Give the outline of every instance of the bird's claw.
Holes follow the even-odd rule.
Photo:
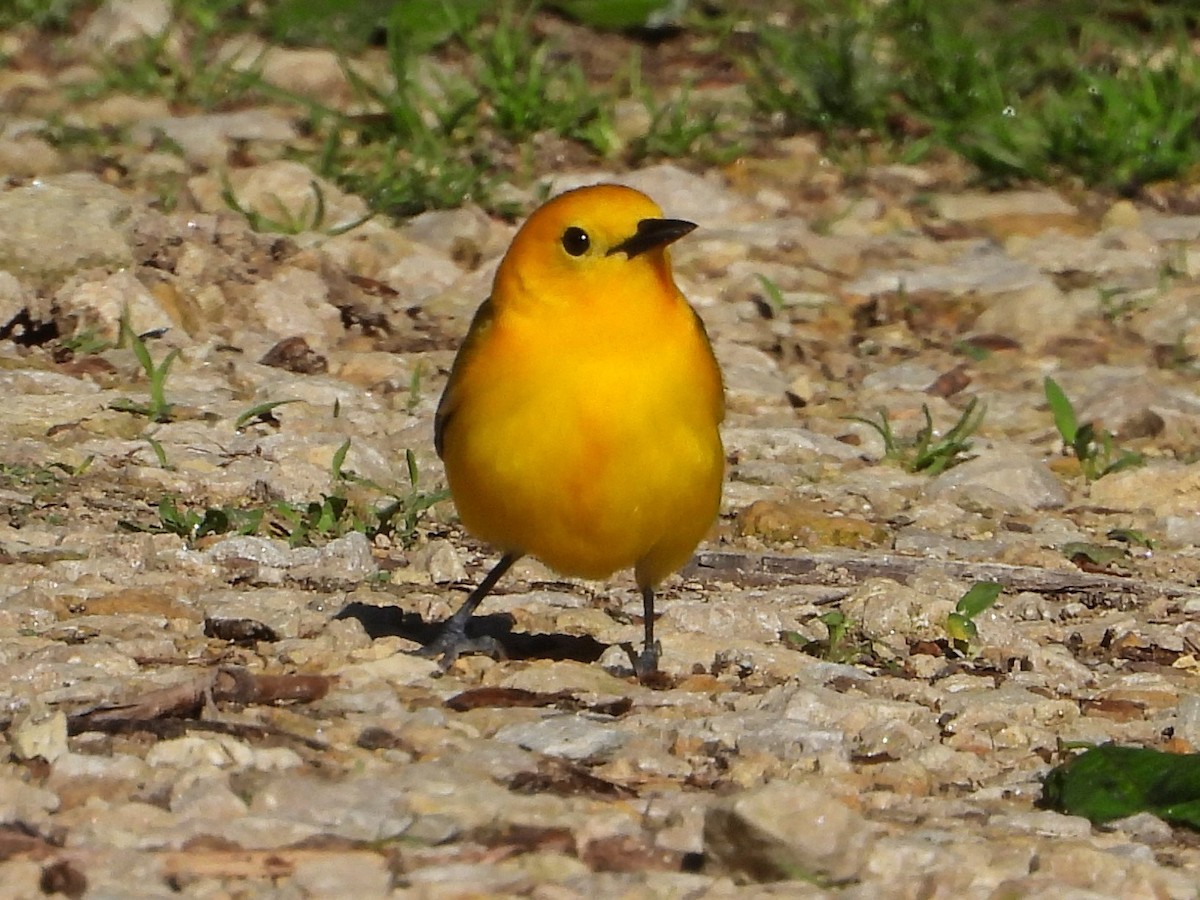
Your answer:
[[[428,658],[440,658],[438,665],[441,673],[447,672],[461,656],[472,654],[486,655],[496,660],[506,659],[506,655],[500,642],[493,637],[486,635],[470,637],[462,630],[446,627],[434,640],[413,652],[418,656]]]
[[[626,653],[630,660],[633,671],[640,682],[647,682],[659,674],[659,661],[661,653],[661,643],[656,641],[652,644],[647,644],[640,653],[635,653],[632,642],[623,642],[620,646]]]

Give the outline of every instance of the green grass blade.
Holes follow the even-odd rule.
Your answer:
[[[280,406],[300,402],[298,399],[287,399],[261,403],[246,410],[237,417],[234,423],[234,431],[240,431],[247,425],[260,419],[265,419],[267,415]]]
[[[1054,419],[1055,426],[1064,443],[1069,446],[1074,445],[1078,429],[1077,417],[1072,403],[1054,379],[1047,375],[1043,383],[1045,395]]]

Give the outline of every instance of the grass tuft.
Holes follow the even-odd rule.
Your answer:
[[[1079,423],[1073,404],[1062,389],[1053,378],[1047,376],[1043,382],[1045,396],[1053,417],[1055,426],[1066,448],[1075,456],[1086,479],[1092,481],[1125,469],[1143,465],[1145,460],[1141,453],[1117,447],[1114,436],[1108,430],[1097,427],[1093,422]]]
[[[911,438],[902,438],[895,434],[886,411],[879,411],[879,421],[855,416],[847,418],[869,426],[879,434],[884,443],[885,459],[899,465],[907,471],[936,475],[947,469],[966,461],[972,448],[969,438],[978,430],[986,414],[986,407],[976,398],[972,398],[955,423],[942,437],[938,437],[927,405],[921,405],[924,423]]]

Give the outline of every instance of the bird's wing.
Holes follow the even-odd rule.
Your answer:
[[[713,364],[716,371],[717,384],[714,399],[714,418],[717,423],[723,422],[725,416],[724,375],[716,361],[715,353],[712,347],[712,343],[703,320],[697,311],[689,305],[696,327],[713,358]]]
[[[480,305],[473,318],[466,336],[455,358],[447,385],[442,395],[435,416],[434,430],[435,448],[440,459],[443,455],[445,432],[447,424],[453,416],[460,399],[458,387],[462,374],[474,352],[474,348],[490,328],[495,313],[490,297]]]

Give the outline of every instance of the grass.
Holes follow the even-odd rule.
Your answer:
[[[96,76],[72,86],[69,94],[77,100],[95,99],[116,92],[165,99],[176,107],[192,107],[204,110],[215,110],[271,97],[274,91],[261,78],[258,59],[246,65],[233,54],[222,60],[217,53],[223,40],[233,34],[230,23],[220,12],[201,3],[193,4],[178,3],[176,7],[175,26],[159,34],[145,36],[129,53],[101,58]],[[178,53],[172,48],[172,40],[181,30],[189,36]]]
[[[0,6],[0,29],[4,29],[22,26],[50,32],[61,32],[67,30],[71,17],[76,11],[90,5],[86,0],[8,0]]]
[[[935,475],[967,460],[972,446],[969,438],[978,430],[986,414],[986,407],[973,397],[964,409],[959,418],[943,436],[938,436],[927,405],[922,404],[923,424],[912,437],[902,438],[895,433],[886,411],[879,411],[879,421],[857,416],[849,418],[869,426],[879,434],[884,444],[884,458],[910,472]]]
[[[261,534],[286,540],[290,546],[311,546],[357,531],[372,539],[383,535],[406,546],[415,539],[420,522],[430,508],[448,497],[447,490],[426,490],[420,485],[416,456],[406,450],[407,487],[386,489],[343,468],[352,442],[346,440],[333,455],[330,468],[330,490],[309,501],[274,501],[254,506],[185,506],[176,497],[164,496],[156,505],[157,521],[149,524],[123,520],[118,524],[127,531],[174,534],[190,542],[212,535],[235,534]]]
[[[91,467],[95,457],[89,456],[76,466],[59,461],[35,465],[0,462],[0,513],[12,528],[22,528],[29,519],[37,517],[49,525],[65,525],[67,521],[60,509],[52,509],[69,482],[84,475]]]
[[[124,92],[165,97],[177,111],[231,109],[269,102],[296,108],[307,138],[287,151],[339,185],[368,199],[373,211],[402,216],[470,201],[507,214],[501,184],[528,181],[547,165],[538,155],[547,135],[568,145],[567,156],[612,169],[659,159],[718,164],[745,149],[758,154],[779,136],[803,131],[821,135],[827,151],[844,159],[919,161],[933,154],[955,154],[973,165],[979,182],[994,185],[1066,178],[1127,195],[1158,179],[1186,178],[1200,156],[1200,61],[1187,44],[1200,30],[1200,8],[1135,0],[1043,4],[1028,0],[838,0],[739,0],[713,5],[691,4],[680,25],[682,47],[727,61],[718,82],[739,82],[749,103],[702,89],[714,80],[694,76],[686,64],[648,78],[640,60],[651,45],[638,36],[618,38],[626,61],[615,76],[590,70],[576,48],[564,46],[563,26],[545,27],[554,9],[596,31],[646,22],[669,6],[666,0],[626,0],[610,3],[567,0],[538,7],[526,2],[395,0],[290,0],[256,6],[237,0],[198,0],[177,4],[171,33],[145,39],[138,52],[101,60],[96,77],[73,88],[80,99]],[[353,112],[263,82],[259,65],[219,54],[226,38],[248,32],[270,43],[330,47],[346,55],[345,71],[357,96]],[[62,34],[93,5],[82,0],[13,0],[11,12],[0,11],[0,27],[32,27]],[[375,84],[348,63],[382,41],[386,48],[387,80]],[[640,134],[618,134],[618,101],[642,103],[648,127]],[[285,233],[312,225],[303,215],[293,222],[259,224]]]
[[[829,662],[853,664],[861,662],[869,656],[869,646],[863,641],[856,638],[854,625],[840,610],[832,610],[816,618],[826,629],[826,637],[822,639],[809,639],[799,632],[789,630],[779,633],[784,646]]]
[[[165,393],[166,381],[172,365],[181,353],[178,349],[171,350],[158,364],[154,362],[144,338],[132,330],[127,313],[120,318],[118,346],[129,346],[148,380],[148,402],[141,403],[125,398],[120,398],[111,404],[112,409],[143,416],[155,423],[171,422],[173,405],[167,401]],[[160,450],[156,449],[156,453],[165,466],[164,458]]]
[[[235,419],[234,430],[239,432],[251,425],[263,423],[277,425],[278,421],[272,412],[279,407],[294,403],[301,402],[297,399],[286,399],[260,403],[244,411]]]
[[[1090,422],[1080,423],[1073,404],[1062,389],[1053,378],[1047,376],[1043,383],[1044,392],[1057,430],[1066,449],[1077,459],[1082,473],[1089,482],[1128,468],[1143,465],[1145,460],[1140,453],[1118,447],[1111,432]]]
[[[295,236],[308,231],[321,231],[329,236],[337,236],[353,229],[371,217],[370,213],[341,224],[327,227],[325,196],[320,184],[315,180],[310,181],[312,201],[306,198],[299,210],[292,210],[276,196],[270,195],[276,206],[284,214],[278,219],[243,205],[238,199],[229,180],[223,176],[221,198],[228,208],[244,217],[251,228],[258,232],[269,232]]]
[[[316,164],[319,172],[367,198],[374,210],[404,216],[430,208],[457,206],[467,199],[504,212],[494,195],[503,178],[504,163],[519,167],[529,142],[537,133],[552,133],[602,157],[616,146],[610,99],[595,90],[576,61],[557,57],[553,45],[532,35],[528,12],[518,13],[513,5],[503,7],[495,19],[473,28],[453,17],[445,29],[415,42],[411,32],[391,31],[388,46],[393,88],[382,88],[348,72],[364,104],[379,109],[378,115],[350,118],[331,110],[323,111],[319,127],[327,134]],[[467,53],[469,63],[459,77],[422,78],[422,52],[428,43],[453,36]]]
[[[837,4],[800,3],[791,23],[763,29],[749,63],[748,90],[758,110],[779,120],[784,131],[818,131],[835,150],[873,141],[903,158],[918,159],[935,148],[951,151],[975,164],[983,181],[1002,185],[1024,179],[1050,180],[1071,174],[1092,185],[1130,194],[1148,182],[1183,175],[1195,163],[1198,139],[1194,112],[1200,102],[1200,63],[1186,45],[1188,30],[1197,28],[1197,13],[1181,6],[1131,2],[1039,4],[1027,2],[1000,4],[986,0],[894,0],[888,4],[850,1]]]

